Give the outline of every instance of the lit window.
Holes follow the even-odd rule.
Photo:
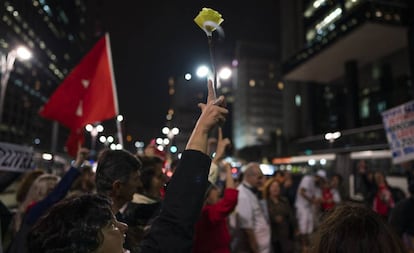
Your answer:
[[[284,88],[284,83],[282,82],[278,82],[277,87],[279,90],[283,90]]]
[[[364,98],[361,103],[360,114],[361,112],[361,118],[369,118],[370,114],[369,102],[369,98]]]
[[[264,133],[264,129],[260,127],[259,128],[258,127],[256,131],[257,135],[263,135]]]
[[[295,97],[295,105],[298,107],[302,106],[301,105],[301,96],[297,94]]]
[[[249,86],[251,87],[255,87],[256,83],[254,79],[251,79],[249,82]]]

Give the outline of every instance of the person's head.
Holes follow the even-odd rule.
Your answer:
[[[321,186],[324,182],[325,181],[327,180],[327,176],[325,171],[321,169],[319,169],[315,174],[314,176],[316,185],[317,185]]]
[[[39,169],[35,169],[30,171],[29,171],[24,174],[22,180],[21,180],[17,190],[16,193],[16,199],[18,203],[22,203],[25,199],[28,193],[31,186],[36,179],[37,178],[41,175],[45,173],[43,170]]]
[[[81,174],[75,181],[72,185],[71,191],[75,191],[91,193],[94,192],[96,187],[95,182],[95,173],[90,165],[83,165],[81,169]]]
[[[375,171],[374,175],[374,179],[376,184],[379,185],[387,184],[385,177],[385,174],[381,171]]]
[[[246,165],[245,164],[243,180],[252,186],[258,188],[262,185],[263,181],[262,182],[263,176],[263,174],[260,168],[260,167],[259,163],[253,162],[251,162]]]
[[[273,197],[277,197],[276,198],[280,197],[280,194],[281,190],[279,181],[275,178],[270,178],[272,179],[267,180],[263,188],[263,198],[266,199]]]
[[[32,228],[28,236],[28,252],[38,253],[55,252],[88,253],[123,253],[124,236],[127,229],[127,225],[116,220],[111,210],[111,200],[105,196],[93,194],[86,194],[64,199],[52,207]]]
[[[282,186],[284,188],[288,188],[292,186],[293,186],[293,182],[292,175],[290,172],[286,171],[285,174],[285,178],[284,182]]]
[[[273,176],[276,180],[278,180],[279,183],[283,184],[283,183],[285,179],[285,175],[283,174],[286,174],[282,171],[278,170],[278,172],[277,170]]]
[[[125,150],[108,150],[103,151],[98,158],[95,180],[97,192],[111,197],[113,202],[113,211],[116,212],[126,203],[132,200],[133,195],[141,184],[139,176],[139,171],[141,168],[141,162],[131,153]]]
[[[385,221],[375,212],[363,205],[346,203],[338,206],[324,218],[316,232],[312,246],[311,253],[400,253],[405,252],[398,237]]]
[[[331,183],[331,187],[336,188],[340,187],[340,186],[342,183],[342,179],[343,179],[341,175],[339,174],[334,174],[331,178],[330,185]]]
[[[35,179],[31,186],[27,195],[25,201],[28,204],[39,201],[45,198],[55,187],[59,181],[61,177],[47,173],[43,173]]]
[[[138,157],[142,164],[141,174],[140,178],[141,178],[142,187],[137,191],[148,195],[152,197],[160,197],[160,192],[165,182],[165,177],[162,170],[163,164],[163,160],[156,156],[140,156]]]
[[[220,199],[220,192],[221,194],[219,187],[215,185],[210,183],[210,185],[206,194],[206,198],[205,203],[209,205],[213,205],[217,203]]]

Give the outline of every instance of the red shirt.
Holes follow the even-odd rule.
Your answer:
[[[223,198],[214,205],[205,205],[202,210],[201,216],[195,226],[195,231],[193,253],[230,253],[230,236],[227,224],[227,217],[234,209],[237,204],[238,190],[236,189],[225,189]]]
[[[332,192],[330,188],[329,187],[327,188],[323,188],[322,191],[322,198],[323,200],[322,205],[322,209],[325,211],[327,211],[331,209],[335,206],[335,202],[334,201]]]
[[[383,216],[387,216],[389,212],[389,209],[394,207],[394,200],[393,200],[391,192],[385,184],[381,184],[383,185],[378,186],[378,189],[374,199],[373,207],[374,211]]]

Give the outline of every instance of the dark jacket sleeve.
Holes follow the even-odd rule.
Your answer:
[[[65,174],[53,190],[53,191],[48,194],[46,198],[40,201],[31,208],[28,212],[25,218],[25,222],[29,224],[34,224],[46,211],[48,209],[53,205],[65,197],[74,182],[80,174],[80,172],[78,169],[71,167]]]
[[[141,243],[141,253],[157,252],[167,253],[174,252],[180,253],[191,252],[193,239],[194,224],[198,220],[204,200],[204,195],[207,188],[207,181],[211,160],[208,156],[201,152],[193,150],[185,150],[179,164],[168,186],[162,208],[160,214],[154,221],[148,234]]]

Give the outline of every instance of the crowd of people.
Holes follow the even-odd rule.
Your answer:
[[[125,150],[102,150],[98,156],[96,172],[85,162],[89,153],[88,148],[80,148],[74,162],[61,178],[40,170],[31,171],[22,176],[16,196],[19,205],[9,221],[1,220],[2,225],[7,224],[7,230],[2,233],[2,249],[7,253],[145,253],[149,252],[238,253],[292,253],[411,252],[414,237],[413,198],[395,199],[382,173],[376,173],[369,203],[350,203],[341,191],[342,177],[338,174],[329,175],[324,169],[305,175],[295,184],[291,173],[281,170],[271,176],[265,176],[256,161],[247,162],[241,169],[240,177],[234,178],[230,164],[225,161],[226,150],[231,144],[230,139],[224,138],[220,126],[225,122],[228,111],[225,107],[224,97],[214,98],[212,83],[208,82],[209,93],[206,103],[199,104],[201,113],[172,176],[168,178],[163,171],[164,159],[153,152],[138,155]],[[218,128],[214,158],[210,156],[209,132]],[[414,184],[410,184],[409,191],[413,194]]]

